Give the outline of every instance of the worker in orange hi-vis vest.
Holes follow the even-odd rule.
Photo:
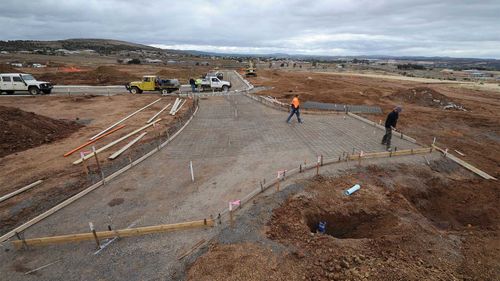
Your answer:
[[[290,120],[293,116],[295,114],[299,123],[303,123],[303,122],[300,117],[300,112],[299,110],[300,106],[299,95],[295,95],[290,106],[290,114],[286,122],[290,124]]]

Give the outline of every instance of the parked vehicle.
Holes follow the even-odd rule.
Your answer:
[[[180,82],[176,79],[162,79],[157,76],[148,75],[143,77],[142,81],[134,81],[127,84],[126,88],[130,93],[135,94],[142,93],[145,91],[159,91],[163,94],[167,94],[176,91],[180,89]]]
[[[210,72],[205,75],[205,78],[213,77],[217,77],[219,80],[223,80],[224,78],[224,77],[223,73],[219,71],[214,71],[216,72]]]
[[[8,94],[12,94],[15,92],[24,91],[28,91],[32,95],[36,95],[41,92],[45,94],[50,94],[53,87],[51,83],[42,81],[37,81],[33,76],[29,74],[17,73],[2,73],[0,76],[0,93],[5,92]]]
[[[213,90],[228,91],[232,84],[228,81],[224,81],[219,79],[219,78],[213,76],[211,77],[205,77],[207,78],[201,80],[201,90]]]

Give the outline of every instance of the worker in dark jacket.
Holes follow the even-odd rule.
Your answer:
[[[195,81],[193,78],[190,78],[189,83],[191,87],[193,93],[194,91],[195,93],[195,86],[196,88]]]
[[[396,106],[388,115],[385,124],[385,134],[383,137],[382,141],[382,145],[386,145],[387,150],[390,151],[391,149],[391,144],[392,130],[397,128],[396,127],[397,122],[399,115],[399,114],[402,110],[402,106]]]

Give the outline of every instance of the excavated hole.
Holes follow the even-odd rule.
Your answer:
[[[390,231],[398,224],[398,220],[394,215],[387,213],[366,213],[365,211],[361,211],[347,214],[337,213],[332,213],[312,214],[306,215],[306,222],[309,228],[313,233],[317,232],[319,222],[321,221],[326,222],[326,234],[327,234],[340,239],[348,239],[375,238],[383,235],[394,234],[394,231]]]

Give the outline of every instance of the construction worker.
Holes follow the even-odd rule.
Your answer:
[[[190,78],[189,83],[191,87],[193,93],[194,91],[195,93],[195,86],[196,88],[195,81],[193,78]]]
[[[286,121],[288,123],[290,123],[290,120],[293,116],[295,114],[299,123],[303,123],[303,122],[300,117],[300,113],[299,109],[300,107],[299,95],[295,95],[291,103],[290,108],[290,114]]]
[[[386,131],[384,136],[383,137],[382,141],[382,145],[386,145],[387,151],[391,151],[391,145],[392,129],[396,130],[396,126],[400,111],[401,113],[402,111],[402,107],[400,106],[396,106],[388,115],[385,122],[385,129]]]
[[[196,87],[198,92],[201,92],[201,89],[202,79],[199,78],[195,80],[195,85]]]

